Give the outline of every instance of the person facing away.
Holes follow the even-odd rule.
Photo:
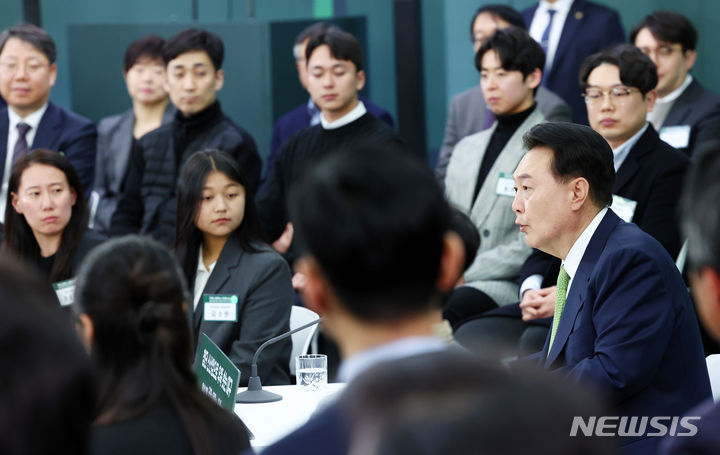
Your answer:
[[[360,146],[354,149],[328,157],[307,175],[292,194],[291,215],[303,254],[297,265],[298,271],[307,277],[302,296],[307,306],[323,317],[323,328],[338,344],[343,360],[339,373],[339,380],[350,383],[371,366],[379,363],[447,349],[444,338],[433,336],[434,325],[440,322],[439,310],[442,294],[452,288],[460,273],[464,256],[462,241],[457,234],[449,230],[449,209],[430,169],[408,152],[399,152],[376,146]],[[345,454],[349,446],[349,426],[346,413],[335,403],[315,416],[304,426],[265,450],[266,454]]]
[[[93,202],[91,222],[93,228],[99,232],[108,233],[110,229],[110,223],[124,188],[132,148],[141,137],[163,124],[171,122],[175,114],[175,109],[168,99],[167,92],[164,87],[165,67],[162,57],[162,49],[165,43],[164,39],[154,35],[142,37],[130,44],[126,50],[123,61],[123,75],[132,104],[131,108],[124,112],[101,119],[98,125],[98,141],[95,180],[93,191]]]
[[[88,208],[81,180],[67,157],[54,151],[43,149],[37,149],[20,158],[13,166],[9,181],[2,240],[2,250],[34,265],[52,283],[66,280],[75,276],[85,255],[106,238],[87,228]]]
[[[90,454],[198,454],[206,453],[234,455],[249,447],[248,435],[241,421],[233,414],[220,407],[201,391],[192,368],[192,343],[186,316],[189,294],[177,262],[169,250],[149,237],[127,236],[111,240],[91,252],[78,275],[74,306],[77,316],[79,333],[94,363],[96,383],[97,405],[90,441]]]
[[[0,109],[0,219],[4,216],[7,191],[11,168],[18,159],[34,149],[41,148],[63,153],[75,168],[85,193],[89,193],[92,188],[94,178],[97,132],[92,122],[49,101],[51,89],[55,84],[57,75],[56,46],[51,36],[44,30],[32,24],[19,24],[0,32],[0,93],[7,103],[7,107]]]
[[[557,281],[556,302],[552,326],[543,350],[534,357],[541,367],[576,381],[594,385],[615,407],[619,416],[636,417],[637,426],[626,435],[618,435],[618,442],[626,453],[651,454],[656,452],[660,438],[651,436],[652,426],[642,425],[641,416],[684,416],[693,406],[710,397],[710,386],[697,322],[685,284],[673,260],[659,242],[632,223],[626,223],[609,208],[615,175],[612,150],[604,138],[588,127],[574,124],[549,122],[535,126],[524,138],[526,153],[513,175],[516,192],[513,204],[517,224],[529,245],[563,260]]]
[[[253,138],[223,113],[216,97],[224,82],[224,72],[222,68],[224,49],[223,41],[215,34],[204,30],[186,29],[167,40],[163,50],[166,86],[172,103],[178,111],[173,121],[147,134],[139,140],[133,151],[125,184],[125,190],[112,217],[110,235],[115,236],[131,233],[150,235],[169,246],[173,244],[177,204],[175,191],[178,181],[179,170],[193,152],[209,148],[223,150],[233,156],[247,175],[250,188],[255,190],[259,181],[261,161]]]
[[[657,67],[658,82],[656,89],[658,96],[654,110],[648,113],[648,119],[659,132],[662,139],[691,157],[699,146],[720,136],[720,95],[705,88],[690,73],[698,57],[696,48],[698,35],[692,23],[684,16],[676,12],[668,11],[656,11],[646,17],[634,27],[630,34],[630,42],[651,58]]]
[[[254,204],[252,191],[242,170],[231,155],[217,150],[198,151],[190,157],[181,170],[178,191],[177,229],[175,244],[175,252],[193,296],[188,313],[195,345],[203,332],[220,348],[241,371],[240,383],[247,386],[254,354],[262,343],[289,330],[289,320],[293,297],[291,273],[286,261],[263,240],[258,216]],[[291,343],[289,338],[266,347],[258,359],[258,374],[265,385],[290,384],[289,366]],[[214,295],[231,295],[237,298],[236,309],[221,322],[209,317],[209,303],[205,301]]]

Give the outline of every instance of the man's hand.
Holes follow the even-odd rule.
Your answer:
[[[292,278],[292,282],[293,288],[297,291],[301,293],[304,291],[305,286],[307,283],[307,278],[305,274],[298,272],[294,274]]]
[[[553,316],[555,307],[556,285],[538,290],[531,289],[524,292],[522,298],[520,305],[523,321],[529,321],[535,319],[544,318]]]
[[[287,224],[283,232],[278,239],[275,240],[271,245],[278,253],[283,254],[287,252],[291,244],[293,239],[293,235],[294,231],[292,223],[287,223]]]

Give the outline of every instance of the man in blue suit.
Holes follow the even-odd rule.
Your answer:
[[[543,72],[543,85],[564,99],[571,108],[573,121],[577,123],[588,124],[586,109],[581,96],[577,73],[586,57],[611,46],[625,41],[623,30],[618,13],[614,10],[585,0],[542,0],[522,13],[531,36],[540,43],[547,56],[546,66]]]
[[[280,147],[293,135],[302,130],[320,123],[321,110],[310,97],[306,103],[282,115],[275,123],[272,134],[270,151],[266,159],[266,174],[263,178],[263,182],[275,160]],[[329,25],[323,22],[318,22],[304,29],[297,37],[293,49],[300,83],[307,91],[307,60],[305,54],[306,48],[311,39],[327,31]],[[392,117],[387,111],[371,102],[366,97],[358,96],[371,114],[393,127],[394,125]]]
[[[49,102],[50,92],[55,83],[57,73],[55,44],[51,37],[43,30],[31,24],[19,24],[0,33],[0,93],[7,103],[7,107],[0,110],[0,178],[2,185],[0,192],[0,219],[3,218],[8,182],[13,163],[21,156],[33,149],[44,148],[64,153],[75,168],[87,193],[91,188],[94,176],[96,145],[96,129],[91,121]]]
[[[523,139],[528,150],[513,175],[516,191],[513,207],[517,217],[516,221],[528,244],[563,260],[557,284],[556,302],[552,328],[540,357],[543,366],[576,380],[592,383],[614,403],[620,416],[682,416],[692,407],[710,396],[710,386],[696,318],[683,280],[668,253],[656,240],[633,224],[624,222],[608,208],[612,201],[612,188],[615,175],[612,151],[602,136],[587,127],[568,123],[537,124]],[[653,427],[637,430],[638,435],[621,437],[619,442],[628,453],[654,453],[660,438],[652,437]]]

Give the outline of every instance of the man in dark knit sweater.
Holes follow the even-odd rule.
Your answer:
[[[326,32],[313,37],[305,49],[308,68],[308,89],[314,101],[321,110],[321,124],[303,130],[288,140],[280,150],[277,159],[269,170],[267,179],[261,188],[256,199],[256,203],[262,224],[269,239],[275,240],[274,247],[282,253],[288,253],[287,258],[291,263],[294,258],[292,243],[292,225],[288,223],[287,202],[292,185],[317,164],[323,157],[359,143],[383,145],[394,144],[402,149],[401,140],[389,126],[369,113],[362,102],[358,100],[358,92],[364,86],[365,76],[362,66],[362,50],[356,39],[352,35],[331,26]]]
[[[216,98],[216,92],[223,87],[224,73],[221,67],[224,53],[223,44],[218,35],[202,30],[188,29],[169,39],[163,50],[163,56],[166,66],[166,85],[172,102],[178,110],[173,121],[142,137],[133,149],[125,189],[112,220],[110,234],[114,236],[138,232],[152,236],[168,245],[172,245],[175,233],[176,201],[175,190],[180,169],[192,153],[205,149],[218,149],[229,153],[234,156],[245,173],[251,192],[255,191],[258,183],[262,164],[254,140],[245,130],[233,123],[231,119],[224,115]]]
[[[515,216],[511,206],[514,195],[512,173],[523,155],[522,135],[534,125],[546,120],[536,106],[534,94],[541,81],[545,55],[540,47],[525,31],[515,27],[495,31],[476,53],[476,66],[481,74],[481,86],[485,100],[497,119],[491,128],[466,137],[459,142],[454,149],[448,166],[445,184],[448,200],[471,218],[481,236],[481,244],[474,261],[464,275],[466,284],[455,289],[444,308],[444,316],[454,326],[467,317],[516,301],[518,289],[517,281],[521,266],[531,251],[515,226]]]

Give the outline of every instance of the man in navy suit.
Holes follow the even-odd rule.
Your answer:
[[[648,119],[660,133],[662,139],[690,156],[703,143],[720,137],[720,95],[704,88],[689,72],[696,62],[697,31],[689,20],[681,14],[668,11],[657,11],[648,16],[635,26],[630,35],[630,41],[651,58],[657,67],[658,83],[656,88],[658,97],[655,107],[648,115]]]
[[[585,58],[610,46],[625,41],[625,37],[618,13],[614,10],[585,0],[542,0],[522,13],[531,36],[541,44],[547,55],[546,66],[543,72],[543,85],[557,94],[567,102],[571,109],[573,122],[587,124],[587,117],[578,81],[578,71]]]
[[[516,221],[528,244],[563,260],[557,284],[556,299],[552,328],[540,357],[541,365],[573,379],[593,384],[613,402],[620,416],[683,416],[693,406],[710,397],[710,386],[696,319],[686,287],[672,259],[658,242],[635,225],[623,221],[607,207],[612,203],[612,187],[615,176],[612,151],[602,136],[585,126],[563,123],[548,123],[535,126],[525,137],[525,145],[528,150],[513,175],[516,191],[513,207],[517,217]],[[655,453],[659,439],[648,435],[653,429],[649,427],[638,435],[621,437],[619,442],[628,453]]]
[[[321,111],[310,97],[306,103],[282,115],[275,123],[272,134],[270,151],[266,159],[266,174],[263,179],[265,179],[275,160],[280,147],[292,136],[303,129],[319,124]],[[311,39],[327,31],[328,25],[322,21],[305,28],[297,37],[293,49],[299,80],[302,86],[307,90],[307,60],[305,54],[306,48]],[[360,101],[362,101],[369,112],[392,127],[394,126],[392,117],[387,111],[371,102],[367,98],[359,96]]]
[[[91,188],[94,176],[96,145],[96,129],[91,121],[49,102],[50,92],[55,83],[57,71],[55,43],[45,31],[31,24],[19,24],[0,33],[0,93],[7,103],[8,107],[0,110],[0,178],[2,185],[0,192],[0,219],[4,218],[7,187],[13,163],[21,156],[33,149],[44,148],[64,153],[75,168],[87,193]]]

